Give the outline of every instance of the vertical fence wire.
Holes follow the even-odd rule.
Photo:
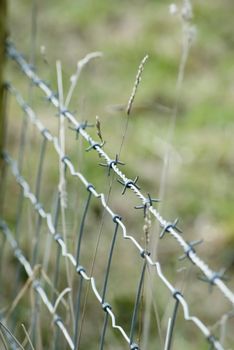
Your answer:
[[[80,329],[79,328],[79,322],[81,310],[81,299],[83,287],[83,280],[84,282],[82,275],[80,275],[79,278],[79,284],[77,294],[76,303],[75,316],[76,314],[75,321],[75,326],[74,339],[75,349],[79,350],[78,349],[78,345],[79,341],[78,337]]]
[[[114,233],[111,244],[107,265],[105,276],[103,289],[102,294],[102,306],[105,311],[105,313],[103,327],[101,335],[100,344],[100,350],[103,350],[106,332],[109,316],[108,312],[106,310],[107,307],[109,306],[108,303],[105,303],[106,294],[107,290],[107,286],[109,277],[110,270],[112,258],[113,256],[114,248],[116,241],[117,234],[119,226],[118,222],[116,221],[117,217],[116,217],[112,220],[115,222],[115,226]],[[121,218],[119,217],[118,217],[119,219]]]
[[[100,342],[99,350],[103,350],[104,349],[105,339],[107,328],[109,317],[109,315],[106,311],[104,318],[103,328],[102,331],[101,335]]]
[[[183,308],[184,314],[185,319],[193,322],[203,333],[209,341],[211,343],[219,350],[223,349],[222,345],[213,337],[211,333],[208,329],[198,318],[194,316],[190,316],[189,311],[188,305],[184,298],[171,284],[166,277],[162,272],[160,264],[157,262],[153,262],[149,256],[138,244],[133,237],[126,234],[126,228],[119,219],[115,220],[117,221],[124,231],[124,238],[129,239],[134,242],[140,251],[142,257],[144,257],[148,264],[155,268],[158,275],[171,292],[173,296],[177,291],[177,298],[180,302]],[[5,153],[4,156],[5,161],[11,166],[11,169],[19,185],[23,187],[24,196],[29,199],[34,206],[38,211],[42,217],[46,219],[48,227],[54,238],[57,241],[61,248],[62,255],[68,258],[73,267],[76,267],[76,261],[74,257],[70,254],[67,251],[66,245],[60,235],[55,233],[56,231],[52,223],[50,214],[46,213],[43,208],[37,206],[37,200],[34,194],[30,190],[28,183],[24,179],[18,172],[17,163],[15,162]],[[112,323],[112,327],[118,329],[124,337],[126,341],[130,344],[130,338],[126,334],[122,327],[118,326],[115,321],[115,316],[111,310],[111,306],[107,305],[104,310],[104,311],[108,312],[111,317]],[[86,280],[91,282],[92,289],[100,304],[102,300],[101,296],[97,290],[95,280],[92,276],[88,277],[84,269],[80,269],[79,273],[83,276]],[[116,215],[108,207],[108,211],[112,213],[112,217],[116,219]],[[143,279],[142,276],[138,291],[139,296]],[[92,192],[95,193],[94,188],[91,188]],[[134,343],[134,348],[138,348],[137,347]],[[99,196],[97,193],[96,195],[98,198]],[[105,205],[106,209],[107,207],[106,203]],[[104,200],[102,196],[102,201]]]
[[[132,317],[130,333],[130,344],[133,346],[131,347],[137,349],[137,345],[133,344],[134,333],[135,331],[137,319],[141,296],[144,280],[147,263],[147,262],[148,261],[144,260],[142,271],[140,277],[139,285],[138,285],[135,303]]]
[[[212,284],[216,285],[226,298],[234,305],[234,294],[226,285],[218,274],[210,269],[208,265],[198,256],[194,249],[192,249],[188,242],[185,241],[182,236],[180,230],[177,229],[177,221],[172,223],[164,219],[158,211],[151,204],[148,209],[157,220],[162,228],[161,238],[167,233],[173,237],[185,252],[188,259],[192,261],[202,272]],[[141,200],[143,204],[147,204],[148,200],[141,192],[138,185],[136,184],[138,177],[134,180],[129,179],[119,168],[116,162],[114,162],[102,148],[104,144],[100,144],[93,139],[76,119],[73,114],[63,107],[62,109],[64,117],[69,121],[69,124],[73,126],[75,130],[78,130],[80,135],[90,144],[89,150],[94,150],[103,158],[104,158],[108,166],[120,177],[122,185],[124,186],[123,195],[127,188],[133,191],[137,197]],[[60,106],[59,101],[54,92],[49,87],[31,68],[19,52],[15,48],[12,43],[7,43],[7,52],[9,57],[16,61],[22,71],[36,86],[42,90],[52,104],[57,108]]]
[[[45,158],[46,146],[47,142],[46,138],[43,138],[42,141],[40,152],[39,162],[38,167],[36,178],[35,194],[38,199],[38,201],[40,201],[41,183],[42,174],[44,158]],[[33,267],[36,263],[38,254],[39,247],[41,223],[41,219],[40,215],[37,215],[36,227],[35,232],[35,239],[32,256],[32,263]]]
[[[84,210],[81,221],[78,237],[77,247],[76,254],[76,263],[77,267],[79,266],[80,258],[81,244],[83,236],[84,230],[85,222],[89,207],[92,194],[93,193],[89,191],[86,203],[85,204]]]
[[[115,242],[112,241],[108,265],[107,268],[103,291],[105,291],[104,296],[97,291],[95,280],[92,276],[89,277],[86,273],[84,268],[77,266],[77,261],[72,255],[67,252],[66,244],[58,233],[52,222],[50,214],[45,212],[37,197],[32,193],[28,184],[22,176],[16,163],[4,152],[4,159],[10,167],[12,172],[23,191],[23,196],[29,199],[37,212],[46,220],[50,232],[57,243],[62,255],[69,260],[76,269],[78,273],[82,276],[82,280],[89,281],[94,294],[104,310],[111,319],[112,327],[118,329],[131,347],[137,348],[133,342],[134,335],[140,299],[143,284],[145,267],[142,273],[138,287],[136,300],[135,302],[130,334],[130,337],[126,334],[122,327],[118,326],[115,320],[115,316],[111,309],[110,305],[106,304],[105,296],[111,261]],[[111,216],[114,222],[122,229],[123,237],[125,239],[129,239],[136,247],[139,251],[140,255],[145,259],[144,263],[152,266],[164,284],[166,285],[173,296],[175,295],[176,290],[170,283],[162,272],[160,264],[157,262],[153,262],[133,236],[127,234],[125,225],[121,222],[120,217],[115,214],[107,204],[104,194],[97,193],[93,186],[85,179],[83,175],[75,171],[72,162],[67,158],[63,158],[72,176],[77,176],[94,196],[99,199],[104,208]],[[181,294],[176,297],[182,306],[185,319],[193,322],[203,333],[215,347],[217,349],[223,349],[220,343],[214,338],[211,338],[211,333],[203,323],[197,318],[193,316],[190,316],[188,306],[183,296]],[[43,129],[42,125],[36,120],[35,116],[29,106],[26,106],[25,110],[30,117],[34,117],[31,121],[38,127]],[[44,133],[48,139],[54,143],[56,152],[59,152],[59,146],[55,138],[48,133]],[[105,337],[106,328],[105,324],[108,320],[107,316],[105,316],[103,336],[100,345],[103,346]],[[117,235],[117,226],[116,224],[114,237]],[[62,330],[62,327],[60,321],[57,322]],[[84,211],[85,218],[88,212]],[[169,229],[167,226],[165,231]],[[105,301],[104,306],[103,301]]]
[[[173,309],[172,318],[169,318],[168,325],[167,335],[165,345],[165,350],[171,350],[172,342],[173,333],[175,325],[178,309],[179,305],[179,301],[176,297],[176,292],[174,298],[176,299],[175,304]]]
[[[115,226],[113,238],[111,244],[110,252],[109,254],[106,271],[105,276],[104,284],[102,294],[102,304],[106,303],[105,302],[106,293],[110,270],[113,254],[117,236],[119,225],[117,221],[116,222],[117,217],[112,220],[115,222]],[[119,217],[118,217],[119,219],[121,218]]]
[[[88,196],[85,204],[80,226],[78,236],[77,246],[76,253],[76,270],[78,273],[82,270],[82,266],[80,264],[80,259],[81,245],[84,232],[85,224],[86,219],[92,195],[92,192],[90,191],[90,187],[87,188],[88,192]],[[79,326],[79,322],[81,310],[81,298],[83,287],[83,279],[82,275],[79,275],[79,283],[76,300],[75,315],[76,313],[75,320],[74,339],[74,343],[76,347],[78,350],[79,338],[80,331]]]
[[[40,203],[41,186],[43,167],[46,151],[47,140],[43,136],[41,143],[38,166],[36,175],[35,190],[35,195]],[[34,292],[34,303],[32,311],[31,330],[31,340],[33,344],[36,344],[36,337],[38,328],[38,324],[40,317],[40,299],[38,293]],[[32,267],[34,267],[37,262],[40,243],[40,236],[42,220],[41,216],[36,213],[36,218],[34,240],[33,248],[32,253]]]

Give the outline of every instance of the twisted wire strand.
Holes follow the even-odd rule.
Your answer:
[[[172,224],[164,219],[157,210],[150,205],[148,209],[157,220],[162,228],[175,239],[184,251],[188,259],[192,261],[204,274],[213,285],[216,285],[226,298],[234,305],[234,294],[221,279],[222,277],[214,271],[204,262],[184,239]],[[134,192],[137,197],[141,200],[143,204],[146,204],[148,200],[140,191],[134,183],[118,168],[117,164],[113,163],[111,159],[97,142],[93,140],[91,136],[82,128],[82,124],[75,119],[75,116],[64,107],[62,107],[62,113],[72,125],[82,136],[99,155],[104,159],[109,167],[111,163],[111,167],[116,174],[121,178],[124,184]],[[23,57],[16,49],[13,44],[8,41],[7,44],[7,55],[18,64],[24,74],[37,86],[44,92],[48,99],[56,108],[60,107],[59,101],[56,95],[46,83],[35,73],[31,67]]]
[[[0,228],[5,236],[14,253],[15,256],[19,262],[24,268],[25,271],[29,278],[31,278],[33,282],[32,285],[40,297],[50,314],[52,314],[54,323],[59,327],[63,334],[69,346],[69,348],[73,350],[75,348],[72,340],[65,326],[64,325],[62,320],[59,315],[55,312],[55,308],[50,301],[48,297],[39,280],[34,278],[34,271],[30,263],[27,259],[18,245],[17,241],[15,239],[13,234],[6,223],[6,222],[0,219]]]
[[[74,166],[66,155],[63,160],[69,170],[71,175],[79,178],[85,186],[95,197],[99,199],[102,205],[112,218],[115,223],[118,223],[122,230],[123,238],[131,240],[138,250],[141,256],[146,259],[148,264],[155,268],[156,273],[166,286],[174,297],[179,301],[183,309],[185,319],[193,322],[213,345],[217,349],[223,349],[222,345],[215,339],[207,327],[196,316],[190,316],[188,305],[181,293],[173,286],[162,272],[161,267],[159,262],[154,262],[145,251],[144,249],[133,236],[127,234],[127,230],[126,227],[120,219],[107,204],[105,197],[103,193],[98,193],[95,189],[80,172],[75,171]],[[46,212],[38,201],[35,195],[31,192],[28,184],[21,175],[17,167],[17,163],[5,152],[3,156],[5,160],[10,166],[12,172],[20,186],[23,188],[24,196],[29,199],[42,218],[46,219],[49,231],[60,246],[63,256],[69,259],[73,266],[76,267],[76,260],[73,255],[68,253],[66,245],[61,236],[57,233],[53,223],[51,214]],[[10,84],[8,84],[8,89],[15,97],[21,108],[23,108],[30,120],[48,141],[52,142],[56,151],[61,159],[62,151],[59,145],[58,139],[51,134],[37,117],[35,113],[25,101],[16,89]],[[86,273],[84,269],[78,266],[77,270],[84,279],[90,282],[94,293],[99,302],[102,306],[107,304],[106,301],[103,301],[101,296],[97,290],[94,277],[89,277]],[[130,339],[123,329],[123,328],[117,325],[115,317],[110,307],[105,307],[105,311],[109,313],[112,323],[112,327],[118,329],[126,341],[130,344]]]
[[[76,267],[76,260],[74,256],[67,251],[67,247],[61,235],[57,233],[52,221],[52,215],[44,210],[41,203],[38,203],[35,195],[30,191],[30,187],[18,170],[17,164],[5,151],[3,156],[6,163],[10,166],[12,173],[15,177],[18,184],[22,187],[23,191],[24,197],[29,199],[38,213],[46,220],[48,228],[53,237],[60,246],[63,256],[68,259],[73,266],[77,271],[85,280],[90,282],[94,294],[99,302],[102,306],[104,311],[108,312],[110,317],[111,317],[112,327],[119,330],[125,340],[131,345],[129,337],[121,326],[117,325],[115,316],[110,305],[105,301],[103,304],[102,298],[96,287],[95,277],[86,275],[85,269],[81,266]],[[164,284],[169,290],[174,298],[178,300],[182,306],[185,320],[193,322],[204,335],[211,344],[218,350],[224,350],[223,346],[220,343],[213,335],[207,327],[198,317],[189,315],[189,307],[184,297],[169,281],[163,273],[159,262],[155,262],[146,254],[144,249],[138,243],[133,236],[127,234],[127,231],[125,226],[115,213],[107,205],[104,194],[95,192],[97,191],[93,187],[89,187],[95,197],[100,198],[103,206],[110,214],[115,221],[119,224],[122,229],[123,237],[124,239],[128,239],[132,241],[139,251],[141,256],[146,259],[147,262],[150,266],[155,267],[157,274]],[[73,165],[70,161],[66,160],[66,164],[70,166],[73,170],[71,174],[76,177],[79,173],[75,172]],[[27,269],[26,272],[31,274],[32,272],[29,265],[25,264]],[[44,293],[40,293],[41,297],[45,299],[46,297]],[[85,179],[87,186],[91,185]],[[84,179],[83,175],[80,179]],[[51,308],[48,310],[51,312]]]
[[[67,251],[67,247],[62,237],[56,230],[54,226],[51,213],[46,212],[42,206],[42,204],[37,201],[35,194],[31,192],[29,184],[25,180],[18,170],[17,164],[5,151],[3,154],[3,158],[8,165],[10,166],[12,173],[16,178],[16,182],[20,185],[23,190],[23,194],[25,198],[29,199],[32,204],[34,208],[43,219],[45,219],[49,230],[55,240],[60,246],[63,257],[67,258],[71,264],[75,267],[77,271],[85,280],[90,282],[93,292],[100,304],[102,304],[105,309],[104,311],[108,312],[108,313],[111,318],[112,327],[118,330],[122,335],[129,345],[130,344],[130,340],[123,328],[116,323],[116,317],[112,311],[110,306],[106,306],[108,303],[102,303],[102,298],[96,287],[95,278],[87,275],[85,270],[82,266],[77,266],[75,257]],[[22,256],[20,262],[23,262],[26,269],[26,272],[32,274],[32,270],[29,263],[27,263]],[[40,293],[42,300],[45,301],[46,297],[45,293]],[[49,304],[49,311],[51,312],[53,308],[52,303],[47,303],[47,307]],[[89,184],[85,178],[81,175],[80,179],[85,181],[88,187]],[[10,240],[12,244],[13,241],[13,246],[17,245],[17,242],[12,240],[13,236]],[[70,341],[70,335],[68,338],[68,333],[66,333],[66,339]],[[63,324],[58,326],[62,329]],[[95,190],[96,197],[98,197],[98,195]],[[110,210],[114,217],[114,213]],[[71,350],[75,348],[71,346]],[[75,172],[75,177],[77,174]]]

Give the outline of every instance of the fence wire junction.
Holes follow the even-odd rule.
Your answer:
[[[140,296],[142,292],[142,281],[144,277],[146,264],[154,270],[175,299],[174,311],[168,329],[165,344],[165,349],[170,349],[173,331],[179,303],[182,307],[185,320],[193,322],[208,340],[214,349],[223,349],[223,347],[210,331],[208,327],[198,318],[190,315],[188,304],[181,292],[173,286],[162,272],[160,263],[152,260],[149,254],[133,236],[129,235],[123,221],[109,206],[103,193],[98,193],[95,188],[81,173],[76,171],[72,162],[62,151],[57,137],[53,136],[37,117],[33,110],[11,83],[6,84],[7,89],[16,99],[21,108],[25,113],[32,124],[34,124],[45,140],[51,142],[59,157],[60,161],[64,163],[71,176],[77,177],[81,181],[88,191],[88,196],[86,208],[84,212],[79,237],[76,258],[68,252],[62,235],[58,233],[51,214],[45,211],[36,194],[32,192],[28,183],[21,174],[16,162],[6,151],[2,154],[4,161],[9,165],[13,175],[23,191],[24,197],[29,199],[35,210],[41,218],[45,220],[50,233],[60,248],[62,254],[72,265],[76,270],[82,280],[90,282],[93,293],[101,305],[106,314],[100,344],[103,349],[108,319],[110,316],[112,327],[119,331],[131,349],[139,349],[138,345],[135,341],[134,336],[137,314],[139,310]],[[69,122],[72,127],[89,143],[89,150],[94,150],[105,160],[109,170],[113,170],[119,178],[123,186],[123,193],[128,189],[132,190],[141,201],[143,210],[149,210],[159,223],[162,228],[160,238],[167,234],[172,236],[182,248],[187,258],[203,272],[210,284],[216,285],[224,296],[234,305],[234,295],[224,282],[222,274],[212,271],[195,252],[194,245],[185,241],[177,227],[177,220],[173,223],[166,221],[154,207],[151,198],[143,195],[137,184],[137,179],[131,181],[118,167],[118,158],[112,160],[103,149],[101,144],[93,140],[87,132],[85,123],[78,123],[73,115],[65,108],[61,108],[60,103],[56,95],[43,80],[39,78],[32,68],[12,44],[8,42],[7,49],[8,56],[17,62],[21,69],[31,81],[43,91],[48,99]],[[135,303],[130,334],[128,335],[122,327],[117,324],[115,315],[110,305],[105,299],[110,267],[115,243],[116,235],[119,227],[122,231],[123,238],[131,241],[139,252],[144,261]],[[83,227],[87,213],[90,199],[92,195],[98,199],[105,210],[112,218],[114,225],[114,234],[102,293],[98,292],[94,277],[87,275],[84,267],[80,265],[79,256],[83,231]],[[78,340],[79,306],[80,297],[78,294],[76,328],[73,336],[70,336],[61,319],[56,313],[53,305],[48,298],[39,281],[34,279],[33,286],[52,315],[55,323],[61,330],[70,349],[76,349]],[[17,259],[24,267],[29,277],[33,278],[33,268],[18,245],[6,222],[1,219],[1,229],[10,245]]]

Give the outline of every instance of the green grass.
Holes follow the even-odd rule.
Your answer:
[[[171,123],[172,110],[176,101],[176,85],[182,45],[182,24],[179,18],[168,13],[169,1],[98,1],[84,0],[76,2],[58,0],[38,4],[38,30],[36,58],[38,72],[56,89],[55,59],[61,59],[63,66],[65,90],[69,85],[69,78],[75,71],[77,61],[87,53],[96,50],[104,52],[103,58],[91,62],[82,73],[71,104],[71,110],[76,111],[77,119],[94,123],[96,114],[100,117],[103,137],[106,141],[105,150],[114,158],[119,150],[126,123],[125,111],[116,109],[116,105],[125,106],[131,93],[138,66],[145,54],[149,54],[131,114],[121,158],[126,164],[124,170],[130,179],[138,175],[143,193],[150,193],[156,198],[160,191],[160,180],[168,141],[172,150],[170,167],[166,179],[166,190],[160,210],[169,221],[179,216],[185,239],[203,238],[205,242],[201,250],[203,258],[216,268],[229,266],[228,274],[233,275],[234,209],[233,174],[233,69],[233,5],[231,1],[194,2],[194,17],[192,21],[196,28],[196,34],[185,69],[185,76],[180,93],[175,128],[172,139],[168,140],[168,133]],[[94,152],[85,153],[86,142],[79,144],[69,128],[66,132],[70,156],[90,181],[94,183],[98,191],[108,193],[107,170],[98,166],[100,160]],[[11,36],[17,47],[28,56],[30,51],[30,1],[14,2],[10,1],[10,26]],[[143,217],[132,208],[139,203],[129,195],[123,200],[120,187],[114,179],[111,203],[115,211],[125,216],[130,232],[142,239]],[[131,307],[137,276],[137,273],[120,287],[120,298],[113,293],[113,302],[120,315],[120,321],[125,322],[124,311]],[[46,193],[42,197],[49,206],[54,193],[54,184],[57,180],[57,164],[51,151],[46,168],[49,174],[45,178]],[[174,262],[179,252],[171,239],[170,248],[160,242],[162,262],[170,261],[167,273],[171,278],[180,279],[174,270]],[[57,134],[57,124],[53,109],[48,110],[48,105],[38,96],[34,95],[34,102],[45,123]],[[187,331],[179,332],[175,339],[175,348],[188,349],[195,334],[190,327]],[[27,86],[23,78],[9,63],[9,74],[27,97]],[[101,210],[94,202],[87,232],[92,232],[93,222],[101,217]],[[40,51],[40,45],[45,45],[48,65],[44,63]],[[35,159],[37,152],[36,146],[28,158],[29,169]],[[19,135],[11,132],[11,145],[17,144]],[[193,349],[203,349],[204,345],[199,337]],[[77,204],[81,205],[84,193],[78,189],[79,197]],[[69,220],[78,220],[70,207]],[[13,221],[13,208],[8,208],[9,219]],[[207,310],[199,310],[199,316],[206,318]],[[159,290],[159,297],[163,299],[164,288]],[[198,298],[208,291],[204,289],[198,293]],[[76,191],[71,196],[71,201],[76,201]],[[95,349],[95,340],[91,339],[90,346]],[[114,264],[119,277],[118,260]],[[97,139],[95,129],[89,132]],[[158,234],[156,227],[151,234]],[[213,323],[209,316],[206,323]],[[181,319],[182,328],[187,326]],[[12,112],[18,111],[13,105]],[[127,270],[131,275],[131,265]],[[197,293],[191,292],[194,299]],[[95,246],[96,240],[89,244]],[[152,340],[155,336],[152,329]],[[161,317],[164,310],[160,309]]]

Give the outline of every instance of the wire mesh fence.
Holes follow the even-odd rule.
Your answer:
[[[132,349],[147,348],[162,348],[168,350],[172,348],[174,332],[179,316],[183,315],[185,326],[188,322],[201,337],[201,348],[205,348],[207,339],[209,348],[224,349],[224,334],[233,315],[234,295],[226,283],[226,277],[223,270],[219,272],[213,271],[198,255],[195,250],[198,241],[187,242],[178,226],[178,220],[171,222],[164,219],[154,205],[158,201],[149,194],[145,197],[138,184],[138,176],[133,180],[127,177],[120,169],[123,164],[119,159],[118,153],[113,160],[104,150],[104,142],[96,142],[87,131],[88,123],[78,122],[73,114],[63,105],[55,92],[35,72],[11,42],[7,42],[7,56],[13,60],[34,86],[43,92],[50,105],[56,107],[58,120],[66,119],[70,135],[82,138],[88,143],[87,152],[97,152],[108,172],[103,174],[109,182],[117,175],[122,201],[126,200],[125,193],[130,190],[140,203],[135,206],[137,214],[143,216],[147,227],[147,218],[155,218],[161,228],[160,239],[166,240],[172,237],[174,241],[182,250],[189,263],[202,273],[202,278],[219,291],[219,297],[225,298],[229,308],[217,323],[217,327],[211,327],[192,312],[190,304],[182,289],[174,285],[163,271],[161,264],[153,255],[148,245],[129,232],[125,217],[121,217],[111,206],[109,196],[96,190],[96,184],[76,168],[72,152],[65,154],[61,140],[50,132],[49,123],[44,125],[33,108],[11,82],[7,82],[5,87],[9,99],[13,97],[21,111],[22,121],[19,145],[12,145],[18,124],[14,119],[15,130],[8,129],[6,148],[2,155],[5,165],[5,174],[1,192],[3,209],[0,224],[2,234],[1,257],[1,280],[3,280],[5,264],[16,275],[8,281],[11,304],[1,310],[1,332],[2,342],[12,348],[25,348],[78,349],[83,347],[96,348],[128,348]],[[153,283],[157,283],[164,287],[171,299],[170,315],[166,314],[165,328],[161,330],[157,317],[152,331],[153,337],[144,328],[143,310],[145,307],[146,279],[152,294],[151,298],[155,300]],[[127,284],[123,283],[124,279],[129,279],[129,288],[134,291],[131,297],[132,301],[122,305],[122,316],[118,309],[118,295]],[[20,324],[26,325],[23,338],[16,325]],[[50,162],[57,164],[53,173],[48,172]],[[30,157],[29,167],[25,162],[25,156]],[[218,326],[220,331],[218,336],[213,332]],[[29,137],[31,141],[30,149],[26,150]],[[48,182],[54,183],[53,190],[48,187]],[[67,214],[67,207],[73,209],[71,214]],[[79,200],[78,206],[74,205],[77,195]],[[77,194],[74,189],[81,185]],[[66,188],[61,185],[63,179]],[[116,273],[116,266],[120,272]]]

